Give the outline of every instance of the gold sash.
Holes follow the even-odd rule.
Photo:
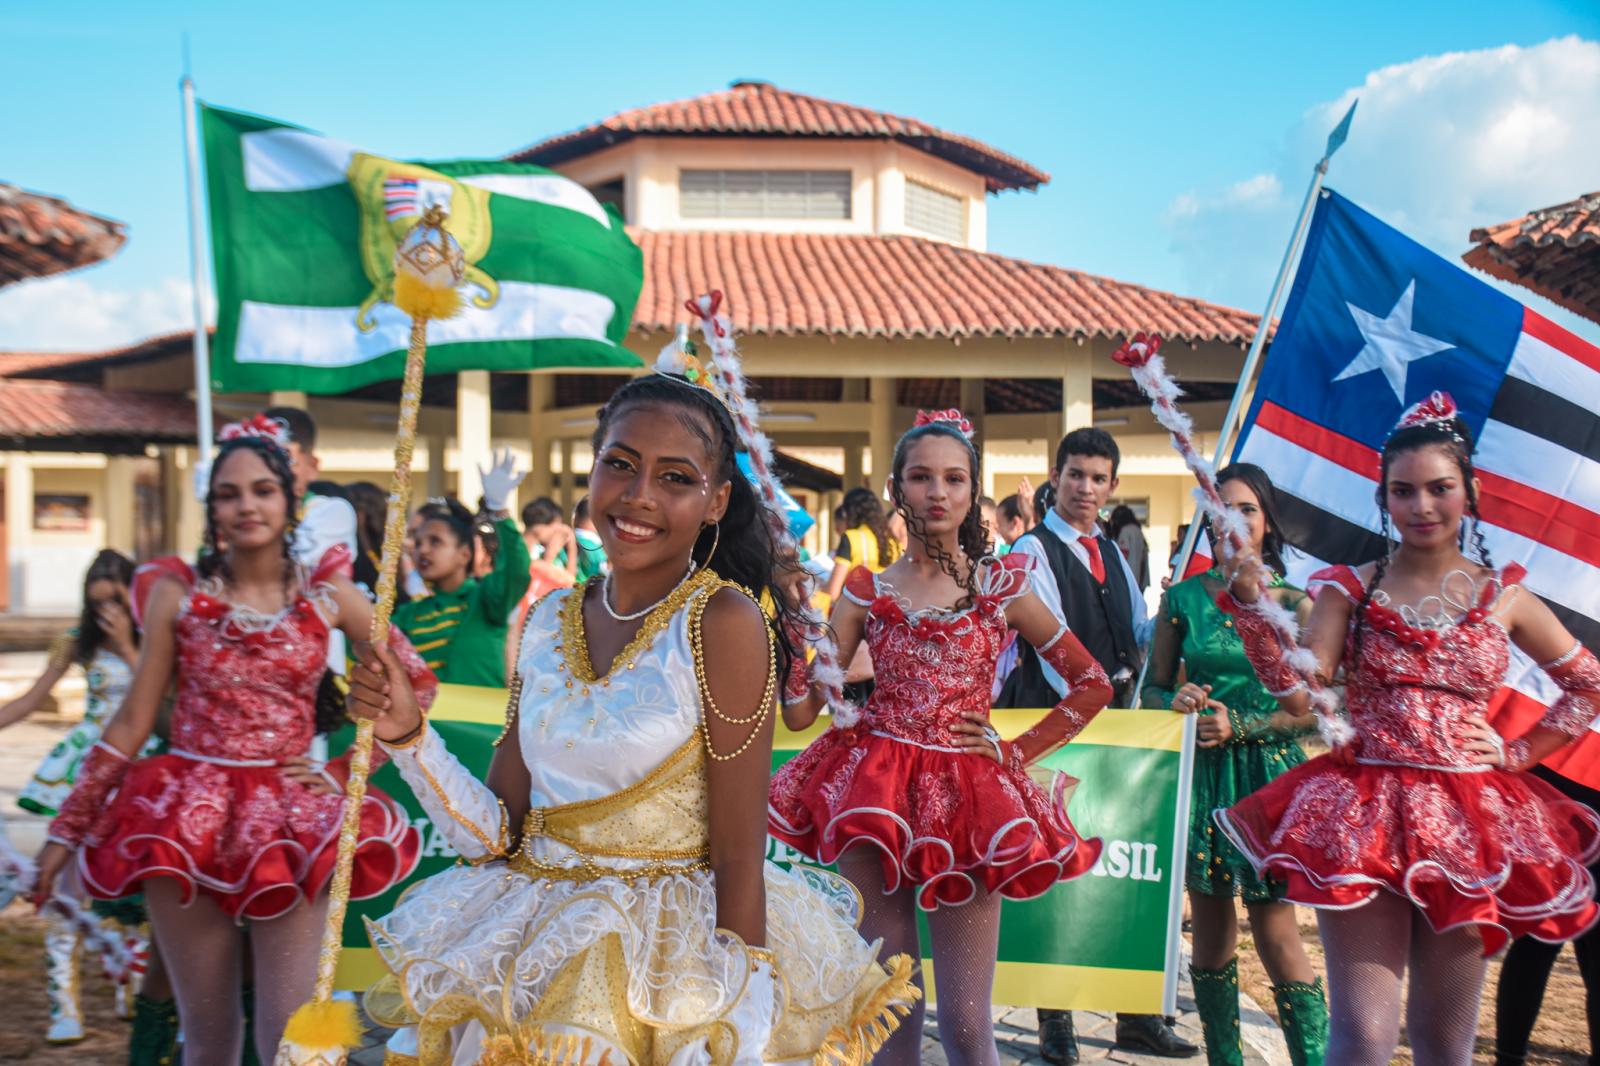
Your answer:
[[[596,799],[529,811],[523,820],[521,843],[507,862],[512,869],[534,879],[587,882],[603,878],[630,880],[665,876],[709,868],[709,842],[706,761],[700,729],[644,778],[624,789]],[[572,849],[580,865],[555,864],[533,855],[532,842],[541,836]],[[638,865],[617,866],[595,863],[596,858],[638,860]]]

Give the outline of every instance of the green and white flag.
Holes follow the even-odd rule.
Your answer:
[[[599,204],[584,187],[545,168],[488,160],[407,163],[375,156],[336,140],[251,114],[201,107],[218,308],[211,386],[218,391],[300,390],[315,393],[336,393],[401,376],[411,320],[391,304],[394,244],[432,203],[443,205],[469,265],[463,313],[428,323],[429,372],[639,365],[622,344],[643,282],[642,256],[615,212]]]

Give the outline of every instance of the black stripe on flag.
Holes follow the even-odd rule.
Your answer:
[[[1387,546],[1380,535],[1323,509],[1280,488],[1275,491],[1276,510],[1286,539],[1294,546],[1318,559],[1355,566],[1374,560],[1386,552]],[[1572,635],[1590,649],[1600,653],[1600,622],[1563,605],[1540,596]]]
[[[1600,462],[1600,416],[1585,407],[1518,378],[1506,376],[1488,414],[1491,419],[1534,435],[1591,460]]]

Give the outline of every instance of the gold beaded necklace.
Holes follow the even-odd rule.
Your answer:
[[[697,593],[720,579],[714,572],[704,568],[674,588],[673,592],[646,615],[632,639],[615,657],[605,673],[597,673],[591,660],[586,638],[583,607],[588,584],[575,589],[567,596],[560,609],[562,640],[561,652],[569,672],[582,684],[607,683],[620,670],[633,668],[638,657],[667,626],[680,609]]]

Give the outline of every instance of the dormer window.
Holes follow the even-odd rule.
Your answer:
[[[906,179],[905,220],[908,227],[956,243],[964,242],[966,230],[965,221],[965,205],[962,198],[914,180]]]
[[[851,218],[851,173],[847,170],[716,170],[686,169],[679,172],[680,216],[689,219],[806,219],[845,220]]]

